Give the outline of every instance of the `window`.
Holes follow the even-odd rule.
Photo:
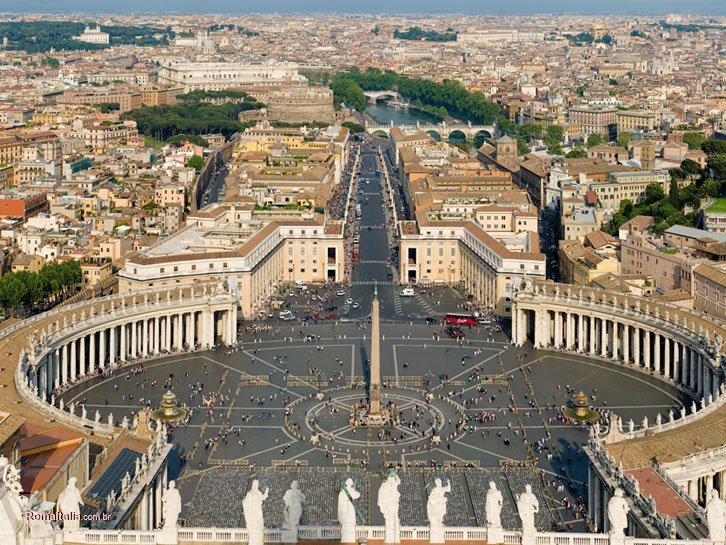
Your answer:
[[[305,248],[306,247],[302,246],[300,248],[300,255],[303,256],[305,255]]]
[[[291,244],[288,248],[288,254],[289,256],[293,256],[294,250],[292,245]]]
[[[427,247],[427,257],[431,257],[432,254],[430,246],[428,249]]]
[[[173,272],[178,272],[178,266],[174,266],[173,270],[175,271]]]
[[[163,268],[160,268],[160,273],[164,273],[165,272],[165,268],[161,267]]]

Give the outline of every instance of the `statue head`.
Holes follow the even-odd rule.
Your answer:
[[[77,478],[75,477],[71,477],[68,481],[68,487],[77,487]]]
[[[497,490],[497,487],[495,482],[494,481],[490,481],[489,484],[489,488],[492,490]]]
[[[526,493],[532,493],[532,488],[530,484],[526,484],[525,489]]]
[[[623,490],[620,488],[616,488],[614,493],[615,497],[621,498],[622,496],[623,498]]]
[[[436,478],[435,481],[435,486],[438,487],[442,487],[442,482],[441,478]]]
[[[168,482],[168,489],[170,490],[174,490],[175,488],[175,482],[176,481],[172,480]]]
[[[711,492],[711,498],[715,500],[718,500],[719,498],[719,491],[716,489],[712,489]]]
[[[352,489],[354,486],[354,482],[352,478],[347,478],[345,482],[346,489],[347,488]]]
[[[260,490],[259,489],[259,482],[256,478],[254,481],[253,479],[251,486],[251,490],[256,491]]]
[[[299,484],[297,480],[293,480],[291,484],[291,489],[295,490],[299,488]]]

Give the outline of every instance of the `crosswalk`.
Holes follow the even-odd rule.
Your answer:
[[[398,291],[394,289],[393,293],[394,303],[395,312],[398,316],[403,315],[401,301],[401,299]]]
[[[436,314],[436,313],[426,300],[419,294],[416,294],[416,300],[425,308],[426,312],[432,315]]]
[[[393,281],[388,280],[386,281],[363,280],[356,280],[351,282],[352,285],[374,285],[376,284],[380,286],[383,285],[393,285]]]
[[[387,260],[360,260],[359,263],[364,264],[387,264]]]

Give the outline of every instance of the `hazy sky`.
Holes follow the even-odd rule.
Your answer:
[[[726,0],[692,0],[686,3],[679,0],[612,0],[605,2],[594,2],[586,0],[513,0],[505,3],[500,0],[460,0],[454,4],[435,0],[275,0],[269,2],[242,0],[37,0],[0,0],[0,12],[24,11],[69,12],[78,11],[100,12],[179,13],[189,13],[302,12],[337,12],[436,13],[457,11],[468,13],[499,14],[504,13],[521,14],[550,12],[555,13],[609,13],[666,14],[671,12],[722,15],[726,14]]]

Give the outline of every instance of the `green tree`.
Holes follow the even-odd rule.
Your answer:
[[[632,139],[632,133],[628,131],[621,131],[617,137],[617,145],[621,147],[627,148],[628,144]]]
[[[662,186],[658,183],[654,182],[647,185],[646,188],[646,196],[645,200],[646,204],[653,204],[658,201],[662,200],[665,195]]]
[[[588,155],[586,151],[583,147],[579,146],[573,149],[566,154],[567,159],[568,158],[584,158]]]
[[[203,168],[204,164],[203,158],[195,154],[190,157],[187,162],[187,166],[193,168],[197,171],[199,171]]]
[[[699,175],[702,171],[700,164],[690,159],[685,159],[681,164],[680,168],[687,174],[691,176]]]
[[[676,209],[680,209],[682,206],[679,195],[680,195],[680,190],[678,182],[675,178],[672,178],[670,183],[669,194],[669,200],[672,206]]]
[[[709,156],[707,162],[708,168],[714,171],[714,172],[719,179],[726,179],[726,154],[715,154]]]
[[[546,140],[557,142],[562,142],[564,133],[563,127],[555,125],[551,125],[547,127],[546,134]]]
[[[720,154],[726,154],[726,141],[706,140],[701,145],[701,149],[709,155]]]
[[[602,142],[602,137],[601,135],[597,133],[592,133],[594,134],[589,135],[587,139],[586,146],[589,148],[600,145]]]
[[[352,134],[362,133],[366,131],[364,126],[357,123],[351,122],[343,122],[341,125],[348,128]]]
[[[56,69],[60,67],[60,62],[58,59],[51,57],[46,57],[42,60],[41,64],[42,66],[51,68]]]
[[[622,199],[620,203],[620,210],[626,217],[630,218],[633,212],[634,206],[632,200],[628,199]]]
[[[687,132],[683,134],[683,142],[688,144],[689,149],[701,149],[702,144],[706,139],[704,134],[700,132]]]

